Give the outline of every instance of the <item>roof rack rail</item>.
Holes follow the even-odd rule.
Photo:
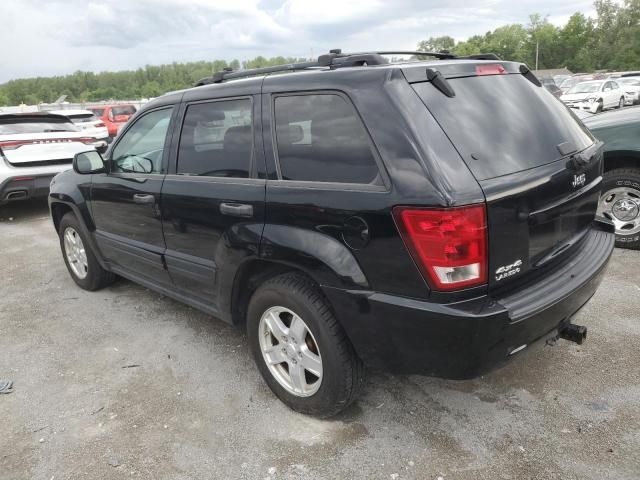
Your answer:
[[[429,56],[438,59],[463,59],[486,60],[502,60],[496,55],[491,53],[472,55],[465,57],[458,57],[447,51],[436,52],[416,51],[381,51],[344,54],[341,49],[331,49],[328,54],[320,55],[316,61],[294,63],[251,69],[234,71],[228,67],[219,72],[214,73],[211,77],[207,77],[198,81],[195,86],[200,86],[219,83],[223,81],[273,73],[290,72],[320,68],[328,68],[332,69],[357,66],[378,65],[389,63],[383,56],[396,55]]]

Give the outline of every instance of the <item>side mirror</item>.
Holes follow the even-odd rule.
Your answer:
[[[95,150],[78,153],[74,156],[73,163],[73,168],[76,173],[81,174],[85,174],[102,173],[106,171],[103,159],[99,152]]]

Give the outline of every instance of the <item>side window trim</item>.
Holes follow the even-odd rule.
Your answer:
[[[173,129],[174,137],[171,148],[171,159],[167,174],[171,175],[175,178],[188,179],[197,179],[200,181],[220,181],[229,183],[248,180],[252,180],[257,178],[257,156],[255,135],[256,119],[255,100],[253,95],[236,95],[238,96],[221,97],[187,101],[182,101],[175,119],[177,127]],[[251,114],[252,118],[251,127],[252,149],[248,178],[191,176],[178,174],[179,150],[184,124],[189,106],[194,105],[231,101],[235,100],[249,100],[251,107]]]
[[[154,175],[166,175],[168,170],[168,165],[169,151],[174,132],[174,126],[178,109],[176,104],[170,104],[157,107],[143,112],[139,115],[132,117],[132,122],[127,124],[123,131],[119,133],[117,138],[108,150],[107,165],[107,175],[129,176]],[[112,154],[124,137],[125,134],[139,121],[146,116],[155,112],[172,109],[172,114],[171,114],[163,148],[163,153],[161,165],[161,171],[158,173],[134,173],[112,172]]]
[[[339,190],[367,191],[384,192],[389,191],[391,186],[390,179],[377,147],[359,111],[351,99],[344,91],[329,89],[319,89],[290,92],[283,92],[271,93],[269,103],[270,108],[269,115],[272,152],[276,169],[277,179],[271,179],[267,181],[274,186],[286,186],[304,188]],[[371,153],[383,183],[383,185],[378,185],[359,183],[312,181],[306,180],[286,180],[282,178],[277,142],[276,129],[276,114],[275,107],[277,98],[319,95],[336,95],[342,98],[351,109],[364,132]]]

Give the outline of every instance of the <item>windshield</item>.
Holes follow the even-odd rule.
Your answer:
[[[477,179],[483,180],[529,169],[557,161],[563,156],[558,149],[558,145],[569,142],[578,152],[593,144],[593,139],[588,131],[563,104],[548,94],[546,90],[536,86],[520,74],[468,77],[447,80],[455,93],[455,97],[447,97],[429,82],[413,84],[414,89],[456,147]]]
[[[572,87],[578,83],[579,83],[579,80],[575,79],[569,79],[571,78],[564,80],[561,85],[560,85],[562,89],[567,89]]]
[[[640,79],[628,78],[621,78],[616,80],[617,82],[622,84],[629,85],[640,86]]]
[[[576,93],[589,93],[598,92],[602,86],[602,82],[595,82],[593,83],[589,82],[585,82],[577,85],[572,88],[567,92],[571,94]]]
[[[88,110],[92,111],[97,117],[102,117],[104,114],[105,109],[103,108],[92,108]]]

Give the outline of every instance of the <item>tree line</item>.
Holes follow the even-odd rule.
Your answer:
[[[640,70],[640,0],[626,0],[621,4],[608,0],[595,0],[596,18],[590,18],[580,13],[573,14],[564,26],[558,27],[550,23],[547,18],[537,14],[531,15],[528,25],[516,24],[506,25],[481,35],[475,35],[460,43],[450,36],[432,37],[418,43],[418,50],[437,52],[445,50],[458,55],[467,55],[479,53],[495,53],[504,59],[523,62],[535,68],[537,51],[539,69],[566,67],[575,72],[587,72],[597,70]],[[260,56],[248,61],[233,60],[229,62],[223,60],[177,63],[155,66],[150,65],[132,71],[104,72],[97,73],[78,71],[70,75],[12,80],[0,86],[0,105],[51,103],[62,95],[67,95],[67,102],[89,102],[114,99],[135,99],[155,97],[166,92],[191,87],[199,80],[223,69],[255,68],[304,61],[308,59],[279,57],[267,58]]]
[[[620,5],[611,0],[595,0],[594,5],[596,12],[596,18],[589,18],[581,13],[574,13],[564,26],[558,27],[549,22],[547,18],[537,14],[531,15],[528,25],[516,24],[505,25],[482,35],[475,35],[460,43],[450,36],[432,37],[419,43],[417,48],[422,51],[438,52],[445,50],[460,56],[482,53],[494,53],[504,59],[523,62],[535,69],[537,52],[539,70],[565,67],[574,72],[591,72],[597,70],[640,70],[640,0],[626,0]]]

